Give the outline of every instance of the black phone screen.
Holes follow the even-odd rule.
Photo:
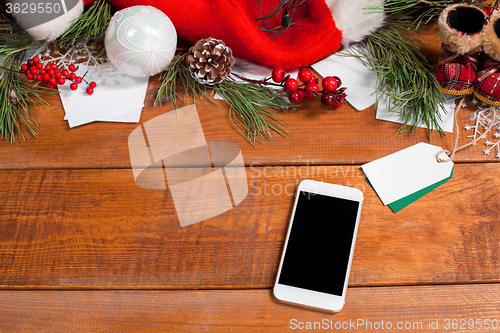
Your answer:
[[[359,202],[345,199],[300,191],[291,230],[279,280],[280,284],[334,295],[342,296],[347,271],[359,204]]]

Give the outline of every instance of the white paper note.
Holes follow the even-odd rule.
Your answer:
[[[81,83],[79,89],[75,91],[71,91],[69,82],[62,86],[58,86],[62,103],[63,104],[70,127],[74,127],[87,123],[100,120],[107,121],[122,121],[129,122],[139,118],[143,106],[149,78],[138,78],[125,75],[116,76],[103,80],[100,73],[92,66],[88,67],[81,64],[79,70],[75,73],[79,76],[83,76],[86,72],[85,80],[89,82],[96,81],[97,85],[92,96],[86,93],[87,84]]]
[[[443,148],[425,143],[418,143],[418,144],[366,164],[361,166],[381,200],[386,205],[407,196],[447,178],[451,175],[454,163],[450,162],[439,163],[435,157]]]

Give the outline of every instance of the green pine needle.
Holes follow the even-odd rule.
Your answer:
[[[181,99],[184,103],[189,104],[189,96],[193,96],[194,102],[199,101],[206,104],[201,97],[206,97],[212,104],[218,105],[209,95],[208,89],[212,89],[227,101],[230,107],[229,115],[232,123],[236,130],[255,148],[254,142],[259,140],[263,143],[265,137],[271,137],[273,132],[285,136],[288,125],[270,110],[280,110],[284,111],[289,108],[293,108],[297,106],[289,102],[284,92],[276,92],[264,86],[250,83],[240,83],[228,78],[222,82],[211,87],[206,86],[201,84],[192,77],[187,66],[187,53],[175,57],[169,65],[161,74],[160,79],[162,83],[158,91],[155,101],[155,105],[161,105],[163,97],[172,102],[173,106],[177,110],[177,98]],[[185,99],[176,91],[178,78],[181,81],[185,95]]]
[[[285,93],[274,91],[266,87],[250,83],[239,83],[229,78],[221,83],[214,86],[214,91],[226,100],[230,107],[229,113],[232,124],[241,135],[255,148],[254,142],[258,140],[264,142],[264,137],[272,137],[272,133],[275,132],[285,137],[289,130],[285,127],[290,125],[284,121],[272,112],[271,110],[275,109],[285,111],[296,106],[288,101]]]
[[[35,106],[40,106],[47,103],[40,96],[50,91],[48,89],[38,88],[34,88],[25,84],[22,80],[19,72],[20,66],[20,59],[26,50],[35,45],[36,41],[31,38],[27,33],[11,20],[4,16],[0,16],[0,58],[3,63],[0,69],[0,135],[10,143],[14,143],[17,138],[20,142],[25,139],[22,130],[21,124],[24,124],[30,133],[35,136],[38,125],[32,114],[31,110]]]
[[[16,55],[30,48],[35,45],[36,41],[32,39],[29,35],[12,20],[0,14],[0,55],[5,56]]]
[[[398,113],[403,124],[398,133],[413,131],[424,124],[428,129],[429,138],[434,129],[443,135],[443,132],[439,124],[440,118],[438,111],[444,110],[444,101],[439,91],[439,85],[432,72],[432,67],[420,50],[421,40],[418,34],[422,26],[434,22],[445,8],[452,4],[461,1],[448,1],[393,0],[386,2],[383,8],[371,8],[375,11],[384,10],[388,16],[384,25],[356,46],[352,55],[359,57],[367,66],[378,73],[377,82],[377,93],[379,99],[384,95],[388,100],[390,112]]]
[[[82,40],[86,41],[95,39],[103,43],[106,31],[112,16],[112,8],[107,0],[97,0],[79,17],[75,20],[68,30],[56,41],[58,46],[73,46],[78,42]]]
[[[157,93],[154,105],[162,105],[162,96],[165,96],[167,101],[171,101],[175,109],[177,109],[177,98],[181,99],[185,104],[189,104],[189,96],[193,97],[195,102],[197,100],[205,104],[207,104],[198,96],[207,97],[212,104],[217,105],[207,93],[207,87],[200,84],[190,75],[186,61],[187,53],[186,53],[175,56],[169,65],[160,75],[160,80],[162,83]],[[185,94],[185,99],[176,91],[176,84],[178,79],[181,80]]]
[[[20,65],[19,60],[25,52],[38,42],[33,39],[10,18],[0,14],[0,56],[4,61],[0,73],[0,135],[13,144],[18,137],[19,141],[26,139],[22,133],[21,124],[24,124],[30,133],[35,136],[38,125],[31,111],[33,107],[47,104],[41,96],[48,93],[57,93],[57,91],[43,88],[36,88],[22,82],[19,71]],[[73,46],[81,40],[95,40],[102,45],[107,27],[111,19],[111,5],[105,0],[97,0],[78,18],[74,22],[65,34],[56,40],[56,45],[63,46]]]
[[[41,97],[41,94],[48,93],[49,89],[35,88],[28,86],[21,80],[20,73],[16,71],[12,71],[3,69],[0,75],[0,135],[5,138],[8,142],[14,143],[18,137],[19,142],[25,139],[19,122],[23,123],[31,134],[36,137],[36,129],[38,125],[31,112],[32,107],[47,104]],[[20,63],[16,58],[15,53],[4,57],[3,67],[7,68],[16,69],[20,68]]]

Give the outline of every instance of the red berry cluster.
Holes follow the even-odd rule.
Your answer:
[[[45,65],[41,63],[39,57],[36,56],[21,65],[21,71],[24,72],[29,80],[35,80],[44,83],[47,88],[54,88],[58,85],[64,85],[67,81],[71,81],[70,88],[72,90],[77,90],[79,84],[85,81],[89,86],[86,91],[88,95],[92,95],[94,92],[94,88],[97,86],[95,82],[87,83],[82,77],[75,75],[76,68],[73,64],[69,65],[67,69],[61,69],[55,64],[47,64]]]
[[[274,82],[283,84],[285,90],[289,92],[289,98],[292,103],[297,103],[304,98],[312,99],[320,93],[322,103],[332,105],[335,107],[339,107],[345,102],[347,94],[345,92],[346,88],[340,88],[342,83],[339,77],[333,76],[328,76],[324,78],[322,83],[323,89],[320,91],[318,84],[319,80],[309,68],[301,68],[298,74],[298,79],[304,84],[300,85],[296,79],[290,78],[282,67],[276,67],[272,73],[272,78]]]

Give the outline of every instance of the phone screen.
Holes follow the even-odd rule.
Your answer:
[[[280,284],[334,295],[342,296],[349,260],[356,224],[359,202],[345,199],[300,191],[290,233],[279,281]]]

